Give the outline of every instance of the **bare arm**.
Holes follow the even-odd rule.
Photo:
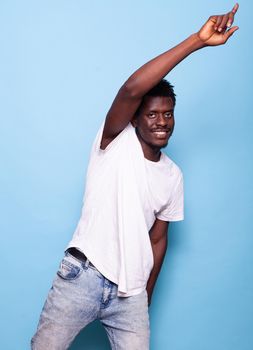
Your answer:
[[[150,305],[151,301],[152,293],[162,265],[167,248],[167,234],[169,223],[170,222],[162,221],[157,218],[150,231],[150,238],[154,259],[154,265],[149,277],[146,288],[148,295],[148,304]]]
[[[176,46],[146,63],[130,76],[120,89],[114,100],[110,109],[107,114],[102,138],[101,147],[103,149],[121,132],[132,119],[145,94],[153,87],[179,63],[190,54],[199,49],[208,46],[215,46],[225,44],[229,37],[239,28],[235,26],[229,29],[234,21],[234,16],[239,6],[237,3],[231,11],[224,15],[211,16],[199,31],[188,38]]]

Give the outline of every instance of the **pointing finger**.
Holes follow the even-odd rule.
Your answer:
[[[231,12],[234,14],[236,13],[239,7],[239,5],[240,4],[236,3],[233,8]]]
[[[234,16],[236,13],[239,7],[239,5],[240,4],[236,3],[231,11],[230,13],[229,11],[229,19],[227,25],[227,27],[231,27],[231,24],[232,26],[234,20]]]

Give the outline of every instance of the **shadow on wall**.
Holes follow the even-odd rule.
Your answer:
[[[97,320],[86,326],[80,333],[76,338],[73,343],[69,350],[81,350],[85,349],[90,350],[111,350],[110,346],[109,341],[107,337],[106,332],[103,327],[100,323],[101,322]]]

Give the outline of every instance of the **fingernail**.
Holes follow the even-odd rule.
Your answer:
[[[222,30],[221,26],[218,30],[220,33]]]
[[[227,27],[230,27],[231,26],[231,22],[230,21],[227,25]]]

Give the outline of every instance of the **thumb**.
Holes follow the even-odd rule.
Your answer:
[[[234,32],[238,30],[240,28],[237,26],[233,26],[235,27],[232,27],[224,33],[225,41],[226,42],[234,33]]]

